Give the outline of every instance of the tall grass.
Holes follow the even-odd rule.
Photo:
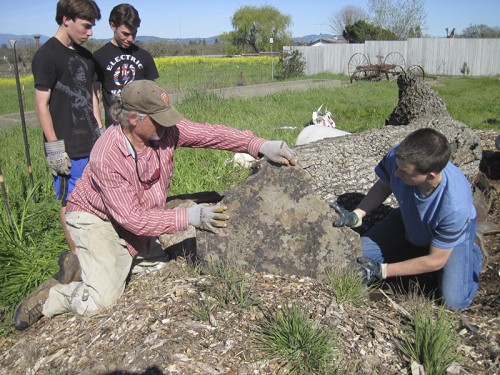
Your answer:
[[[363,280],[357,271],[336,265],[333,266],[326,269],[326,283],[335,294],[338,304],[349,303],[354,306],[359,307],[368,302],[370,289],[363,284]]]
[[[10,78],[0,78],[0,114],[7,114],[14,113],[19,114],[19,104],[16,81],[14,77]],[[25,110],[28,111],[33,111],[35,107],[34,96],[33,75],[28,75],[20,78],[21,92]]]
[[[269,358],[278,361],[284,373],[293,374],[316,374],[321,375],[338,373],[334,357],[333,328],[324,329],[317,327],[304,310],[294,303],[291,307],[269,312],[265,318],[261,321],[254,339],[258,348]]]
[[[200,57],[179,56],[175,57],[166,57],[156,58],[155,62],[160,73],[160,78],[156,81],[171,93],[188,91],[194,89],[212,89],[242,85],[247,85],[265,83],[270,82],[272,78],[272,58],[268,56],[236,57]],[[276,64],[278,59],[274,58]]]
[[[454,329],[454,321],[453,317],[449,318],[446,314],[445,308],[441,305],[435,313],[434,306],[429,300],[422,300],[421,304],[417,305],[415,311],[412,315],[412,322],[405,327],[402,350],[411,359],[424,367],[426,374],[433,375],[439,375],[446,374],[448,369],[459,357],[457,353],[459,342],[459,338]]]

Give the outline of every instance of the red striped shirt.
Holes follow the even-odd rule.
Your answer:
[[[82,176],[78,181],[68,200],[66,212],[81,211],[93,214],[104,220],[113,222],[120,236],[126,240],[130,254],[134,256],[148,246],[150,238],[187,229],[188,225],[187,208],[164,209],[174,168],[174,150],[179,147],[207,148],[225,150],[236,152],[246,152],[255,157],[265,140],[257,137],[251,131],[242,131],[222,125],[216,125],[196,123],[183,118],[176,126],[168,128],[161,140],[157,151],[160,155],[160,179],[148,189],[138,180],[134,157],[129,148],[124,134],[120,125],[113,125],[98,139],[91,152],[89,161]],[[145,151],[138,153],[138,171],[143,181],[150,179],[158,167],[158,159],[154,149],[148,146]]]

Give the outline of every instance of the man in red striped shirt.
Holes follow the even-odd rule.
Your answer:
[[[13,322],[18,329],[25,329],[44,315],[49,316],[71,311],[80,315],[91,316],[113,305],[122,294],[135,257],[152,253],[162,253],[155,238],[166,233],[173,233],[186,230],[190,224],[200,229],[216,232],[218,227],[226,227],[225,221],[229,218],[224,211],[228,208],[221,204],[212,205],[200,204],[186,208],[164,209],[174,167],[173,162],[175,148],[181,147],[206,148],[244,152],[256,157],[265,157],[271,161],[285,165],[296,165],[295,158],[284,141],[268,141],[257,137],[249,131],[242,131],[225,126],[196,123],[184,118],[170,103],[166,92],[152,81],[138,80],[127,84],[116,98],[113,113],[115,122],[99,139],[92,150],[89,162],[68,201],[66,218],[69,231],[75,243],[82,272],[82,281],[75,281],[69,284],[61,284],[54,279],[47,280],[17,307]]]

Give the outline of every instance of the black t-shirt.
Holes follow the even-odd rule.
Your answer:
[[[125,49],[120,48],[109,42],[94,53],[94,59],[96,63],[96,70],[99,83],[101,81],[106,121],[106,127],[113,123],[110,113],[110,108],[113,103],[113,97],[116,93],[120,92],[124,85],[135,80],[147,79],[148,80],[155,80],[159,75],[153,59],[149,52],[133,44],[129,48]]]
[[[66,151],[71,158],[88,157],[97,138],[95,130],[98,125],[93,112],[93,86],[95,79],[94,63],[91,52],[77,44],[74,49],[67,48],[57,38],[52,37],[37,50],[32,62],[32,69],[35,87],[45,87],[51,90],[49,109],[52,119],[54,130],[57,138],[65,141]]]

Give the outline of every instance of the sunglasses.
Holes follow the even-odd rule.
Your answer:
[[[136,169],[136,173],[140,183],[141,183],[146,190],[147,190],[160,179],[160,154],[158,148],[159,147],[153,147],[154,152],[156,153],[158,162],[158,166],[157,168],[153,174],[148,180],[144,181],[141,178],[138,169],[138,162],[137,153],[134,147],[132,146],[134,150],[134,157]]]

